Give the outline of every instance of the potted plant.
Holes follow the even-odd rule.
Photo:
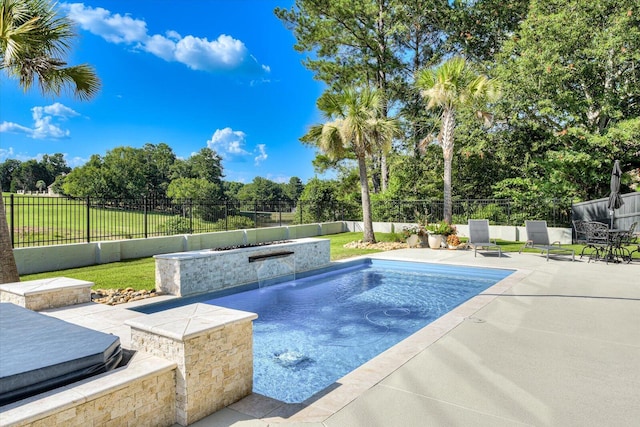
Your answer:
[[[420,225],[415,225],[410,227],[404,227],[402,231],[402,235],[405,239],[409,247],[417,247],[420,242],[424,246],[424,239],[427,233],[424,227]]]
[[[438,223],[427,224],[426,228],[428,233],[428,239],[429,247],[433,249],[439,249],[441,246],[443,238],[448,231],[450,227],[446,222],[442,221]]]
[[[445,223],[444,231],[443,234],[445,237],[446,242],[446,246],[450,249],[457,249],[458,245],[460,244],[460,240],[457,236],[457,229],[454,225]]]
[[[451,249],[457,249],[460,244],[460,240],[456,234],[451,234],[449,235],[448,235],[446,240],[448,248]]]

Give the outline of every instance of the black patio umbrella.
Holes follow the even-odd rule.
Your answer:
[[[610,187],[611,192],[609,197],[608,204],[608,208],[610,212],[611,216],[611,221],[610,228],[614,228],[614,211],[624,204],[623,200],[620,195],[620,179],[622,172],[618,160],[615,161],[611,176]]]

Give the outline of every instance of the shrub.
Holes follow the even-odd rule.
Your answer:
[[[176,216],[166,220],[163,224],[160,225],[160,230],[168,235],[181,234],[186,234],[191,233],[191,224],[189,219],[178,216]]]

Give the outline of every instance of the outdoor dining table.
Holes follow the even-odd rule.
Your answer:
[[[616,263],[621,263],[626,260],[630,256],[629,252],[622,244],[623,239],[629,231],[625,229],[608,229],[607,231],[608,237],[605,257],[604,257],[607,263],[610,261]],[[627,253],[625,256],[625,250]]]

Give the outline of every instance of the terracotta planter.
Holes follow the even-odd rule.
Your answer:
[[[443,237],[443,235],[433,234],[429,234],[428,239],[429,247],[432,249],[440,249]]]

